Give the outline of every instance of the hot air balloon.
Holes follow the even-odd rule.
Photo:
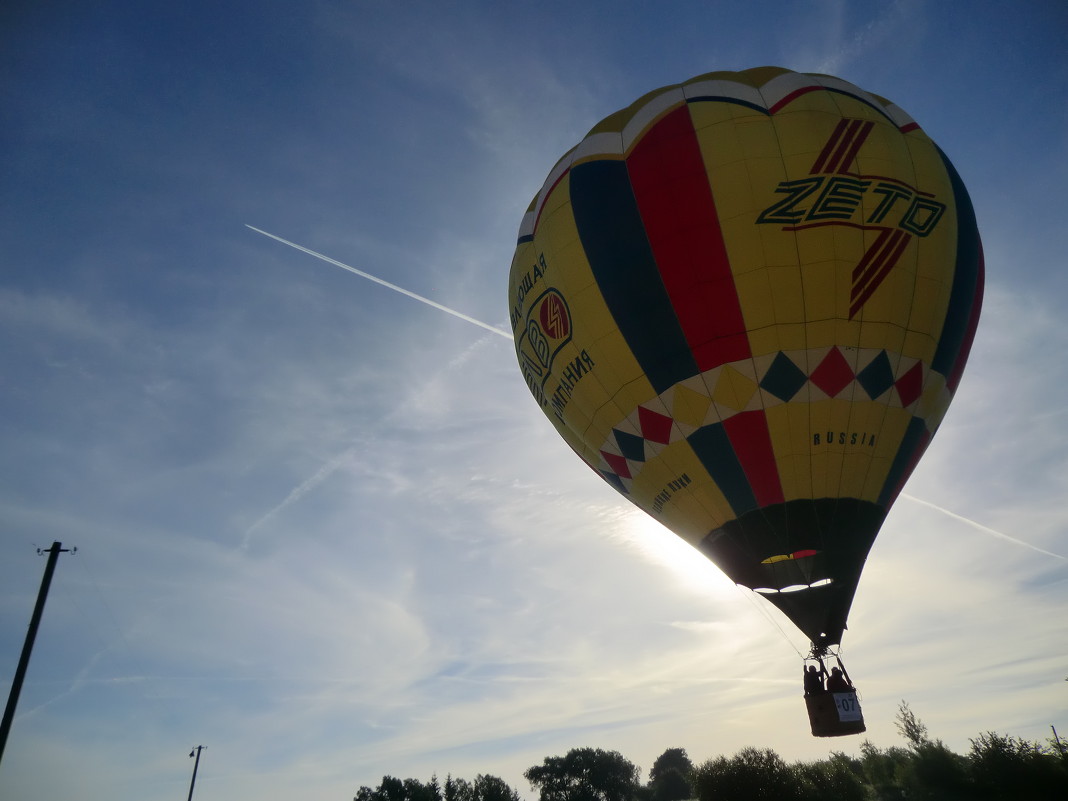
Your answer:
[[[613,488],[715,562],[732,580],[763,595],[811,639],[811,659],[836,655],[866,557],[884,518],[941,422],[961,378],[980,312],[984,267],[976,221],[965,187],[946,156],[907,113],[891,102],[835,77],[765,67],[738,72],[714,72],[656,90],[601,121],[554,166],[523,217],[508,282],[510,317],[520,370],[537,403],[569,446]],[[865,730],[858,706],[828,720],[809,702],[814,735]]]

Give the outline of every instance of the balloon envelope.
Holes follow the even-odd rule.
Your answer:
[[[941,421],[961,377],[982,304],[983,262],[974,214],[964,186],[945,155],[901,108],[839,79],[767,67],[736,73],[714,72],[651,93],[601,122],[554,167],[523,218],[510,274],[510,314],[520,368],[535,400],[569,446],[620,493],[711,558],[732,580],[766,595],[818,646],[840,642],[862,567],[880,525]]]

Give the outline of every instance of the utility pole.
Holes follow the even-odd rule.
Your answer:
[[[187,801],[192,801],[193,794],[199,761],[201,752],[205,747],[201,745],[197,745],[190,753],[188,757],[192,758],[195,754],[195,760],[189,792]]]
[[[59,541],[54,541],[51,547],[46,550],[38,549],[38,554],[47,553],[49,554],[37,599],[21,655],[12,684],[7,704],[0,727],[0,760],[2,758],[8,735],[11,727],[23,682],[44,608],[55,567],[60,553],[67,552]],[[74,553],[78,549],[74,548],[68,551]]]

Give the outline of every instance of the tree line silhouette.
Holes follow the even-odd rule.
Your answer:
[[[546,757],[542,764],[531,767],[523,774],[542,801],[817,801],[1062,801],[1068,798],[1068,748],[1057,739],[1043,744],[989,731],[972,738],[968,754],[953,753],[940,739],[932,739],[923,723],[903,701],[895,723],[907,745],[880,749],[867,740],[861,743],[859,757],[836,751],[827,759],[789,764],[773,750],[748,747],[729,757],[719,755],[695,766],[683,748],[668,748],[655,761],[644,784],[640,769],[616,751],[588,748],[574,748],[563,756]],[[353,801],[520,801],[519,793],[498,776],[478,775],[472,782],[448,776],[442,784],[435,775],[429,782],[385,776],[378,788],[361,787]]]

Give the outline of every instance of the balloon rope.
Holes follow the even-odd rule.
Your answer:
[[[738,590],[758,611],[763,617],[775,627],[783,638],[791,647],[803,662],[805,658],[801,653],[793,642],[767,609],[753,597],[752,591],[747,588],[743,588],[742,585],[734,584]]]

